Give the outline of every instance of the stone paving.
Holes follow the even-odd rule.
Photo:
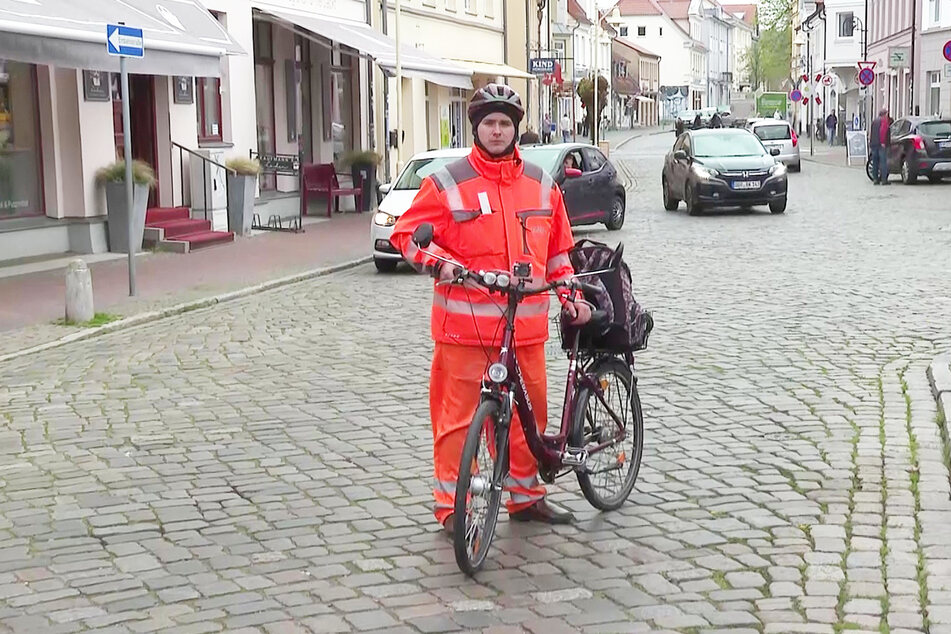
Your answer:
[[[578,231],[597,240],[624,240],[639,296],[655,311],[656,333],[638,364],[647,427],[647,443],[636,493],[619,512],[600,514],[589,508],[570,478],[551,488],[553,499],[577,512],[576,525],[556,528],[502,522],[487,568],[474,582],[457,572],[450,546],[431,518],[431,453],[426,390],[429,359],[427,281],[408,272],[379,276],[369,266],[8,362],[0,375],[0,632],[445,632],[732,632],[736,633],[951,632],[951,505],[945,441],[923,371],[933,355],[951,347],[951,213],[946,202],[951,185],[872,189],[860,171],[807,164],[791,181],[792,198],[786,215],[732,212],[696,217],[662,211],[659,187],[660,164],[672,135],[644,137],[614,154],[632,185],[626,227],[620,232]],[[549,351],[553,406],[566,366],[554,341]]]

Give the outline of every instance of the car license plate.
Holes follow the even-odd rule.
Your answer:
[[[751,190],[760,188],[760,181],[733,181],[733,188],[737,190]]]
[[[944,149],[951,148],[951,140],[947,140],[949,141],[939,141],[937,144],[939,148]]]

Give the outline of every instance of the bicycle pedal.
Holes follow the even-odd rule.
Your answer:
[[[566,447],[565,451],[562,453],[561,458],[562,464],[566,466],[577,467],[582,467],[586,464],[588,456],[588,452],[583,448]]]

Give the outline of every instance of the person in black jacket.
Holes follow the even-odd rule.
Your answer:
[[[699,113],[695,116],[693,123],[693,129],[699,129],[703,127],[701,116]]]
[[[709,125],[710,128],[722,128],[722,119],[719,112],[715,112],[712,116]]]
[[[519,140],[519,145],[523,145],[536,144],[540,143],[540,139],[538,134],[531,128],[533,127],[528,127],[524,133],[521,136]]]
[[[875,185],[888,185],[888,148],[890,144],[890,121],[887,108],[883,108],[872,122],[869,129],[869,155],[875,177],[873,181]]]

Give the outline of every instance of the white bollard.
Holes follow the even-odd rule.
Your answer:
[[[67,322],[73,322],[80,323],[92,320],[94,316],[94,304],[91,274],[85,262],[78,258],[69,263],[66,274],[66,304],[65,315]]]

